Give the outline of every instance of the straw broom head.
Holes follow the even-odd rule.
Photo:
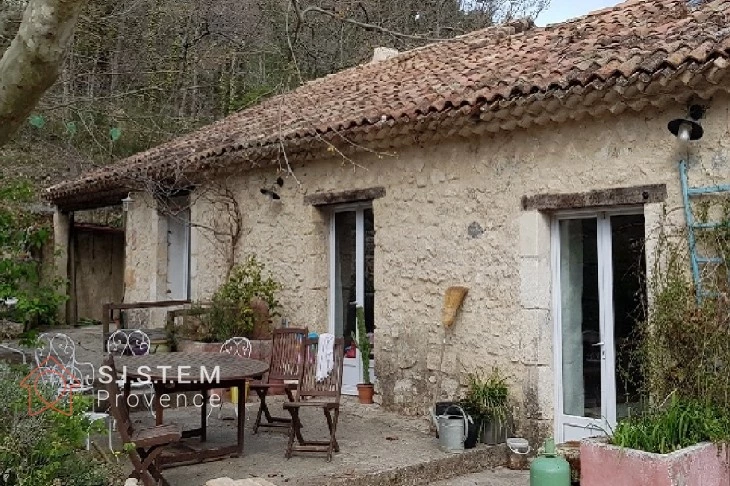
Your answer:
[[[468,288],[461,286],[452,286],[446,290],[444,298],[444,305],[442,315],[442,324],[447,328],[451,327],[454,323],[458,312],[468,292]]]

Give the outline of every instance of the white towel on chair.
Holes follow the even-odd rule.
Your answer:
[[[334,344],[335,338],[333,334],[329,333],[319,334],[317,356],[316,380],[320,382],[326,379],[332,371],[334,367]]]

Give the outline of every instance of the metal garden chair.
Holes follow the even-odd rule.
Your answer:
[[[249,358],[252,350],[252,345],[249,339],[244,337],[232,337],[223,343],[220,349],[220,353],[226,353],[238,357]],[[233,389],[231,389],[230,395],[236,417],[238,416],[237,398],[234,394]],[[221,399],[219,407],[218,418],[221,418],[224,403],[220,391],[222,390],[216,390],[211,393],[218,395]],[[236,393],[246,393],[242,390],[237,390]],[[213,407],[211,407],[208,416],[212,413]]]
[[[119,329],[111,334],[107,340],[107,352],[113,356],[136,355],[149,355],[151,347],[151,341],[148,335],[143,331],[136,329]],[[154,408],[152,404],[154,395],[154,386],[150,381],[130,381],[130,388],[133,390],[142,390],[150,399],[146,401],[149,410],[153,417],[155,416]],[[123,389],[125,383],[124,379],[117,379],[117,386]]]

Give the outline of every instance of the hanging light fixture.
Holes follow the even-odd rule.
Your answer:
[[[260,188],[261,195],[262,194],[268,197],[272,200],[277,201],[281,200],[281,198],[279,194],[272,190],[264,188],[262,188],[261,190]]]
[[[128,212],[131,207],[131,206],[134,201],[131,197],[131,193],[129,193],[126,197],[121,200],[122,204],[122,208],[124,212]]]
[[[704,117],[705,109],[702,105],[692,105],[689,109],[688,117],[675,119],[669,122],[667,127],[670,132],[682,142],[687,142],[701,139],[704,133],[704,131],[699,121]]]

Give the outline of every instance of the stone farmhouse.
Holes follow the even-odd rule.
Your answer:
[[[354,329],[354,305],[365,306],[368,331],[373,332],[377,397],[385,407],[423,415],[436,400],[456,397],[470,372],[488,372],[495,366],[508,376],[519,430],[525,437],[554,434],[559,441],[579,438],[615,424],[637,397],[618,374],[618,347],[628,342],[645,300],[644,288],[657,232],[667,217],[684,224],[679,162],[686,159],[692,184],[719,183],[730,176],[730,1],[632,0],[571,21],[542,28],[523,22],[494,27],[371,62],[311,82],[126,160],[48,188],[45,197],[56,207],[55,228],[66,234],[71,212],[127,203],[125,235],[124,301],[204,300],[216,290],[231,264],[254,254],[281,284],[282,315],[291,324],[348,337]],[[444,293],[452,285],[468,286],[468,293],[454,326],[447,330],[440,324]],[[350,394],[360,379],[359,359],[347,358],[344,391]]]

